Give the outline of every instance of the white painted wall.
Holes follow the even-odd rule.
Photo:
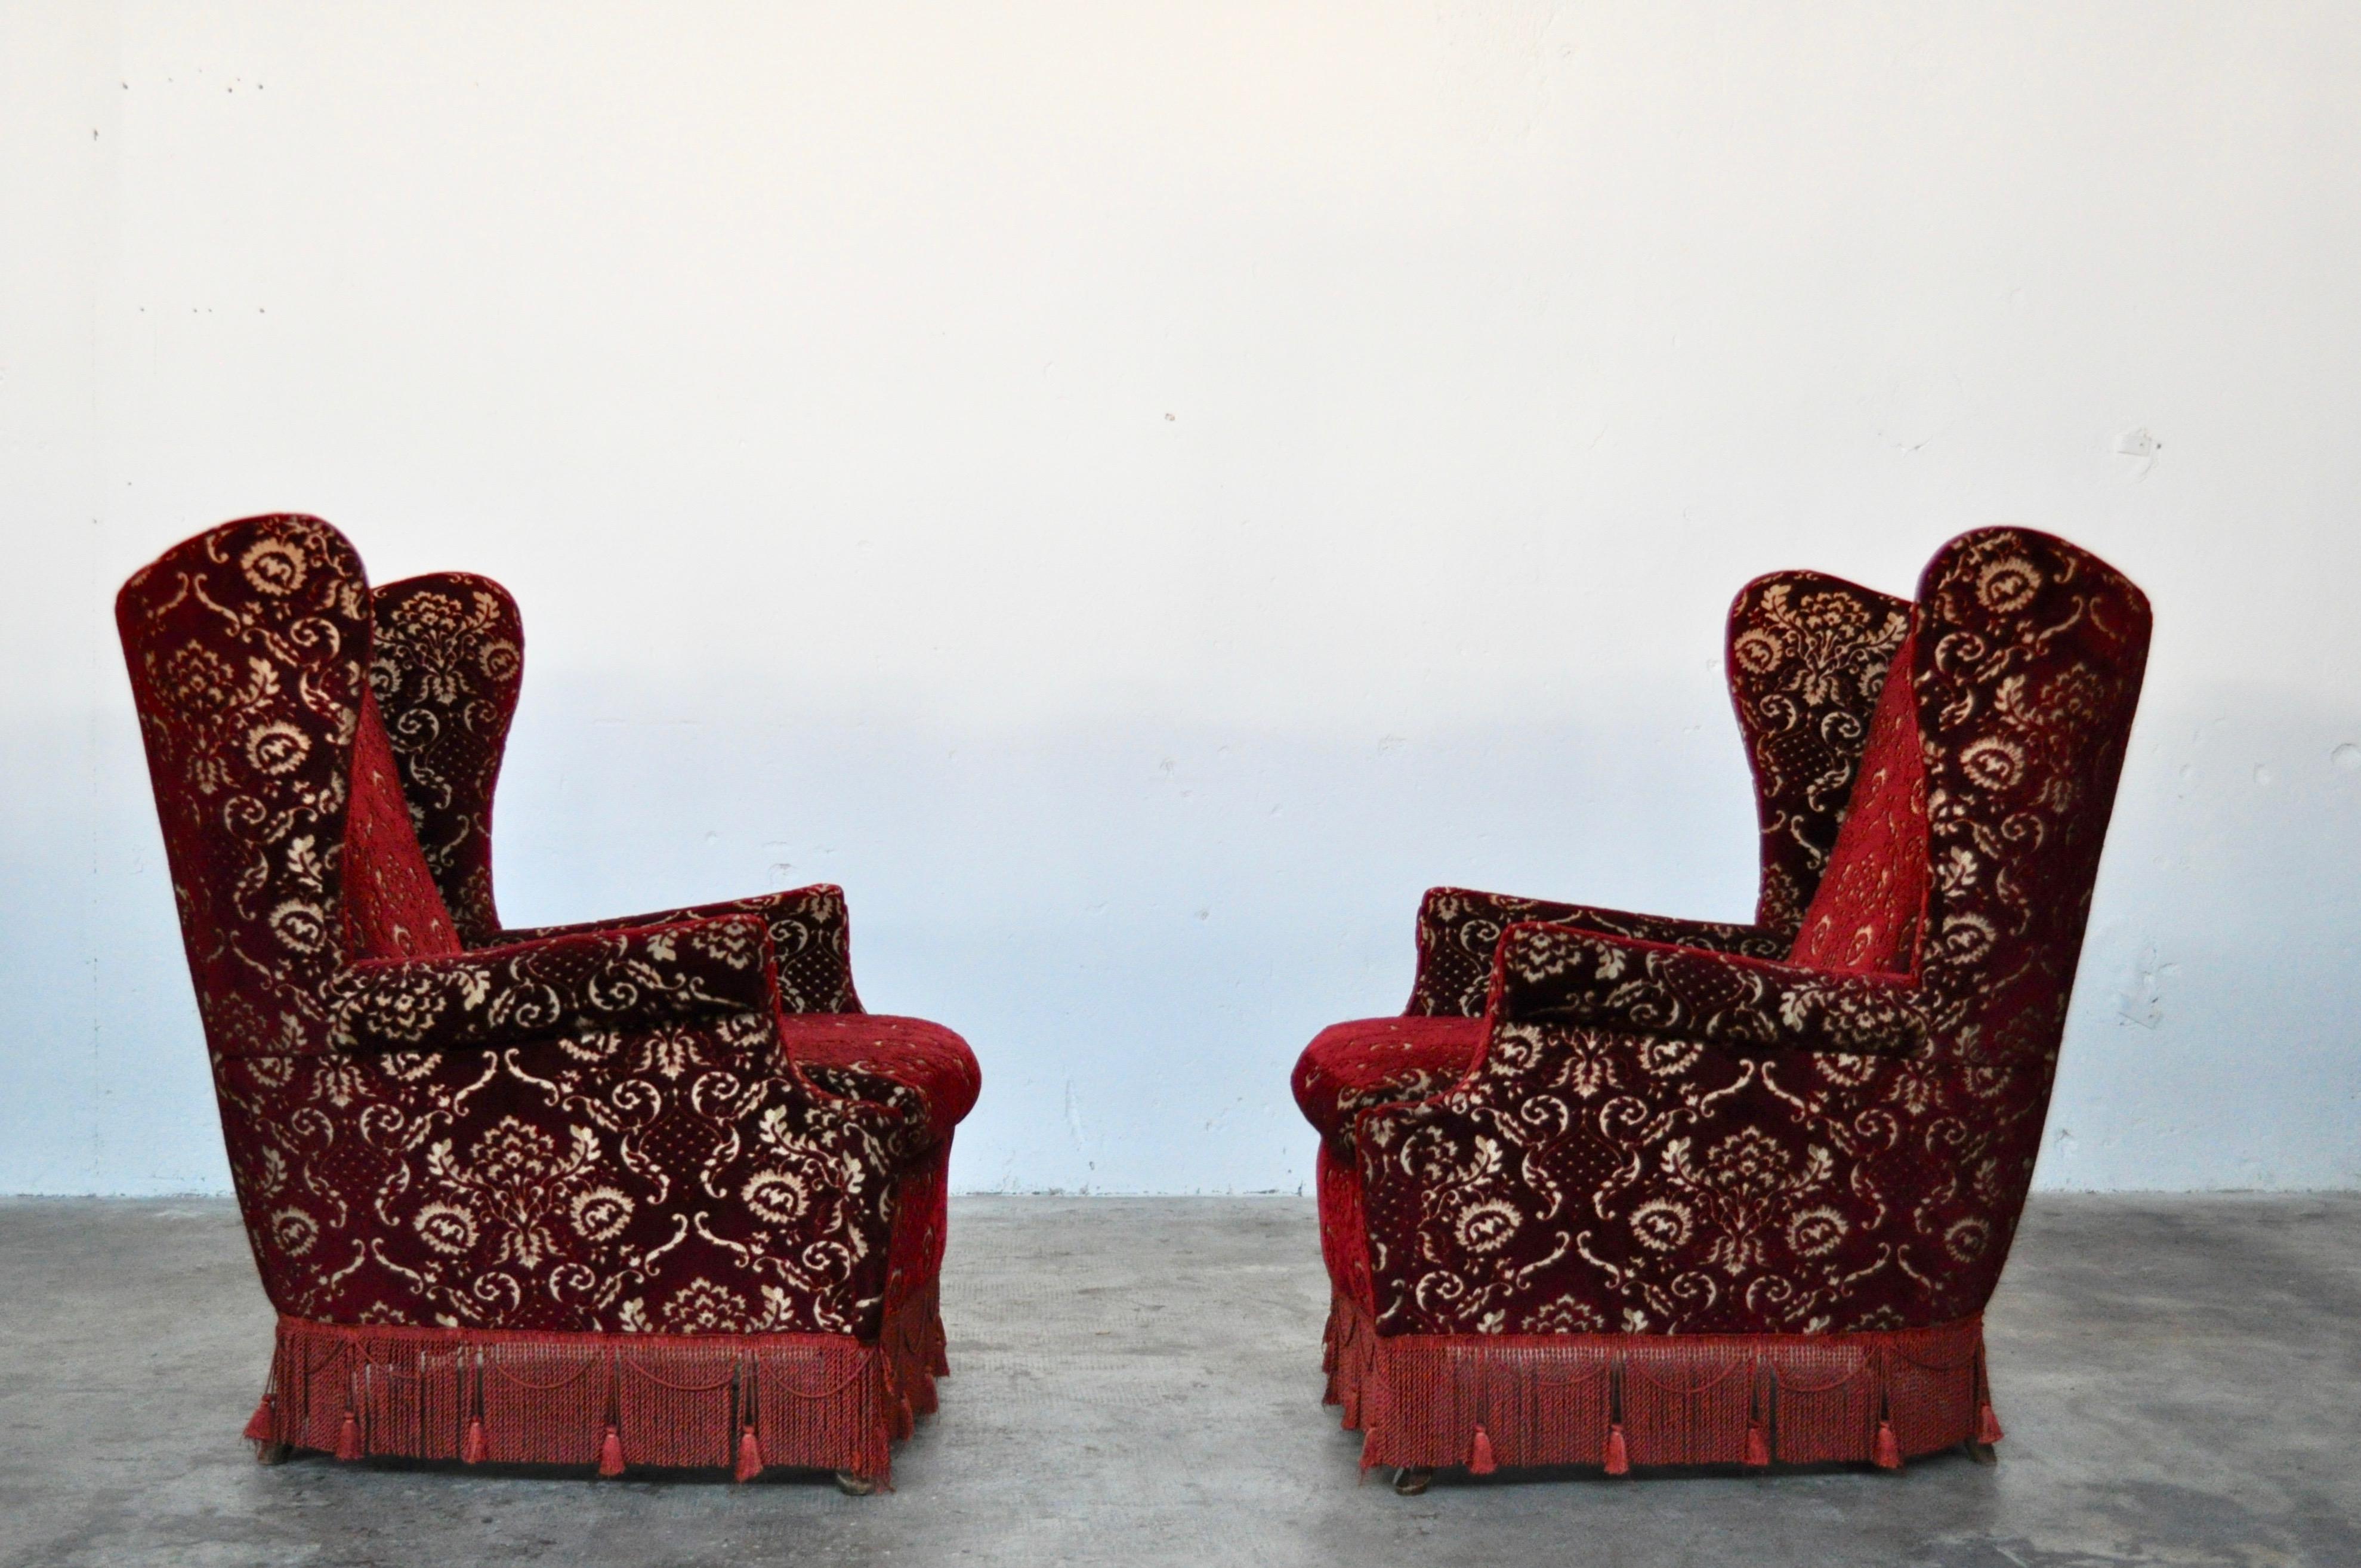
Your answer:
[[[219,1189],[226,1178],[108,605],[121,577],[179,536],[261,509],[316,510],[352,532],[379,579],[454,565],[497,575],[526,607],[529,674],[500,809],[498,878],[512,920],[577,918],[829,878],[849,885],[863,994],[963,1030],[988,1077],[954,1167],[961,1188],[1221,1192],[1301,1187],[1313,1154],[1285,1074],[1317,1026],[1400,1006],[1418,891],[1441,881],[1709,916],[1751,907],[1752,806],[1718,668],[1721,610],[1749,575],[1808,564],[1902,591],[1942,538],[2000,519],[2065,532],[2125,567],[2154,597],[2158,635],[2063,1064],[2042,1179],[2055,1187],[2304,1187],[2361,1184],[2361,649],[2353,631],[2361,576],[2361,14],[2347,5],[84,5],[0,0],[0,497],[15,586],[0,625],[0,1190],[146,1192]]]

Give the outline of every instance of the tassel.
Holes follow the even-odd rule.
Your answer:
[[[1625,1435],[1621,1422],[1611,1423],[1606,1450],[1605,1473],[1609,1475],[1619,1476],[1627,1475],[1631,1469]]]
[[[749,1424],[742,1431],[733,1478],[741,1484],[754,1480],[766,1466],[755,1428]]]
[[[471,1417],[465,1432],[461,1451],[461,1458],[467,1465],[482,1463],[487,1456],[488,1443],[481,1417]]]
[[[362,1457],[359,1426],[355,1413],[349,1409],[346,1413],[340,1428],[335,1456],[339,1461],[357,1461]]]
[[[1498,1468],[1492,1443],[1485,1428],[1479,1423],[1476,1428],[1467,1468],[1472,1475],[1483,1475],[1494,1473]]]
[[[1758,1420],[1750,1422],[1747,1428],[1744,1442],[1744,1464],[1751,1467],[1764,1467],[1772,1462],[1767,1427]]]
[[[620,1475],[625,1468],[622,1446],[617,1428],[611,1424],[607,1427],[600,1447],[598,1473],[601,1477],[611,1478]]]
[[[1874,1463],[1880,1469],[1897,1470],[1903,1465],[1897,1438],[1889,1420],[1881,1420],[1875,1440]]]
[[[1988,1400],[1979,1407],[1976,1442],[1988,1446],[1995,1444],[2002,1441],[2004,1435],[1993,1407]]]
[[[273,1442],[275,1437],[275,1401],[267,1393],[258,1403],[243,1433],[245,1440],[260,1443]]]

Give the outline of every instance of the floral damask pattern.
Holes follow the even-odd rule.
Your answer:
[[[1762,838],[1758,926],[1791,934],[1814,896],[1844,815],[1874,707],[1909,624],[1908,603],[1823,574],[1797,572],[1760,577],[1741,590],[1730,610],[1726,660],[1729,680],[1754,777]]]
[[[330,1041],[340,1049],[437,1049],[523,1040],[560,1031],[653,1026],[681,1018],[766,1011],[770,1002],[767,933],[758,919],[738,916],[641,928],[549,938],[449,956],[351,963],[328,983]]]
[[[277,516],[216,530],[170,552],[126,583],[117,607],[202,1016],[216,1056],[325,1050],[324,984],[342,965],[338,865],[345,837],[351,751],[358,724],[368,637],[368,593],[358,560],[341,535],[315,519]]]
[[[521,669],[522,631],[506,595],[482,578],[417,578],[372,596],[350,543],[318,519],[274,515],[225,525],[175,548],[126,584],[117,607],[238,1194],[266,1289],[281,1312],[318,1321],[551,1331],[807,1332],[875,1336],[887,1294],[924,1299],[930,1278],[889,1279],[898,1212],[912,1183],[934,1192],[951,1126],[974,1100],[974,1059],[956,1036],[914,1020],[844,1018],[803,1067],[785,1042],[816,1008],[857,1007],[846,966],[842,895],[831,887],[547,932],[503,931],[490,894],[489,803]],[[401,802],[351,833],[357,751],[374,729],[380,709]],[[384,940],[388,911],[440,891],[460,939]],[[355,922],[351,894],[364,886],[383,905]],[[414,890],[390,856],[432,874]]]
[[[2149,610],[2136,587],[2074,545],[2026,530],[1967,534],[1937,555],[1922,583],[1907,676],[1923,783],[1924,830],[1850,833],[1829,878],[1853,874],[1848,857],[1923,856],[1924,918],[1894,968],[1846,971],[1551,923],[1512,924],[1503,936],[1482,1054],[1466,1077],[1441,1093],[1360,1111],[1352,1139],[1356,1164],[1323,1185],[1331,1225],[1351,1214],[1369,1267],[1367,1303],[1382,1334],[1548,1332],[1576,1326],[1634,1333],[1823,1332],[1956,1323],[1982,1309],[2004,1259],[2031,1173],[2097,864],[2146,657]],[[1823,685],[1860,692],[1854,665],[1832,659]],[[1874,809],[1907,812],[1918,797],[1902,788]]]
[[[500,930],[497,940],[515,942],[735,916],[759,917],[766,929],[783,1010],[795,1014],[859,1014],[862,1010],[851,974],[847,910],[842,889],[828,884],[817,885],[736,900],[586,923]]]
[[[1628,940],[1569,926],[1536,924],[1513,928],[1503,943],[1503,970],[1521,1020],[1569,1023],[1695,1042],[1861,1052],[1913,1050],[1927,1038],[1930,1001],[1903,974],[1818,969],[1690,948]]]
[[[491,815],[494,791],[522,682],[524,633],[514,603],[500,584],[470,574],[444,574],[406,579],[374,590],[374,641],[368,678],[390,740],[421,849],[463,940],[470,947],[494,944],[500,931],[492,893]]]
[[[264,1216],[257,1250],[269,1295],[281,1311],[316,1321],[566,1331],[832,1332],[873,1336],[884,1288],[887,1245],[903,1173],[897,1119],[884,1108],[819,1093],[770,1067],[776,1034],[764,1014],[746,1012],[657,1031],[566,1035],[533,1045],[347,1056],[240,1058],[216,1063],[235,1175],[248,1212]]]
[[[1477,1018],[1485,1015],[1488,991],[1501,937],[1510,926],[1523,921],[1546,920],[1641,940],[1767,959],[1784,958],[1792,945],[1792,935],[1761,926],[1684,920],[1449,888],[1430,889],[1422,900],[1417,925],[1418,970],[1408,1014]]]

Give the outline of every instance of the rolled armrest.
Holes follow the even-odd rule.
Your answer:
[[[362,961],[349,965],[328,984],[330,1041],[338,1048],[418,1051],[497,1046],[573,1030],[651,1028],[689,1018],[737,1014],[772,1014],[774,1009],[768,933],[759,916],[734,916],[626,929],[589,932],[512,943],[445,957]]]
[[[863,1011],[853,985],[850,966],[848,911],[841,888],[829,884],[817,884],[740,900],[580,924],[511,929],[500,933],[504,942],[529,941],[737,916],[758,916],[767,928],[777,975],[782,1010],[788,1013],[857,1014]]]
[[[1499,942],[1509,927],[1521,921],[1550,921],[1652,942],[1770,959],[1784,958],[1792,944],[1792,935],[1759,926],[1688,920],[1509,896],[1456,888],[1431,888],[1422,899],[1418,922],[1419,973],[1408,1012],[1416,1015],[1481,1017]]]
[[[1774,1047],[1852,1053],[1906,1052],[1923,1046],[1929,1032],[1933,1001],[1909,975],[1831,970],[1605,934],[1568,925],[1532,922],[1514,925],[1502,938],[1491,1001],[1493,1017],[1501,1022],[1568,1024],[1731,1046]]]

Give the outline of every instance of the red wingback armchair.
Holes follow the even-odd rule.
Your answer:
[[[1985,1381],[1981,1317],[2005,1260],[2031,1177],[2098,862],[2145,664],[2151,616],[2143,594],[2105,563],[2056,537],[2000,528],[1955,539],[1927,567],[1915,605],[1811,573],[1765,576],[1742,590],[1729,619],[1728,672],[1758,792],[1763,880],[1753,925],[1689,922],[1442,888],[1428,893],[1418,923],[1418,979],[1405,1016],[1337,1025],[1307,1047],[1293,1079],[1298,1102],[1321,1135],[1319,1208],[1334,1299],[1327,1336],[1330,1399],[1365,1437],[1362,1464],[1399,1466],[1398,1488],[1420,1490],[1434,1467],[1864,1461],[1884,1465],[1963,1442],[1982,1456],[2000,1435]]]
[[[826,1467],[856,1492],[887,1476],[890,1442],[934,1404],[944,1344],[936,1306],[950,1144],[981,1081],[965,1043],[933,1024],[862,1014],[848,968],[843,898],[829,885],[573,927],[505,928],[492,901],[491,797],[522,674],[522,625],[500,585],[462,574],[419,577],[372,590],[351,543],[318,519],[271,515],[226,524],[175,547],[127,582],[116,604],[240,1207],[266,1292],[280,1314],[273,1372],[247,1433],[263,1450],[578,1464]]]

